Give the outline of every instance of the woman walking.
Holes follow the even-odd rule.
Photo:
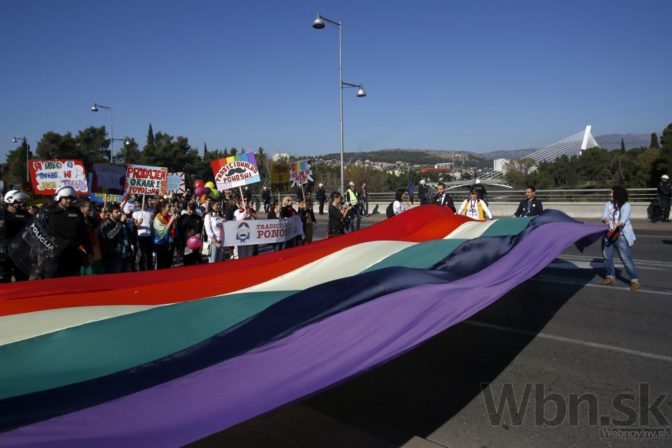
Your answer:
[[[627,190],[621,186],[614,186],[611,190],[611,200],[605,203],[602,217],[602,221],[609,226],[609,230],[602,240],[603,246],[603,256],[606,273],[606,277],[602,282],[603,285],[615,285],[615,269],[613,260],[614,248],[617,251],[630,277],[630,290],[636,290],[640,288],[638,276],[632,256],[631,248],[636,238],[630,221],[631,207],[628,201],[629,198]]]

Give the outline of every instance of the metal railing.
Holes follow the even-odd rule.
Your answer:
[[[537,190],[536,195],[539,199],[545,202],[593,202],[597,203],[604,202],[609,199],[610,189],[565,189],[561,190]],[[517,202],[525,198],[525,190],[502,190],[488,189],[486,199],[490,202]],[[648,203],[657,199],[656,188],[634,188],[628,190],[630,202]],[[382,192],[378,193],[369,193],[369,202],[389,202],[394,200],[395,192]],[[448,191],[455,200],[463,200],[469,196],[466,188],[462,190],[458,189]],[[417,190],[414,197],[418,201]]]

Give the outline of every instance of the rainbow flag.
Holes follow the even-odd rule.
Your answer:
[[[240,260],[172,270],[26,282],[3,287],[0,302],[0,446],[107,447],[182,446],[340,382],[394,358],[488,306],[517,285],[532,277],[572,244],[582,247],[597,239],[605,227],[580,223],[552,209],[537,217],[474,221],[437,206],[421,206],[366,229],[309,245]]]

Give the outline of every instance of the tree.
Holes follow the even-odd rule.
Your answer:
[[[624,140],[625,139],[621,138],[621,144],[620,148],[623,153],[626,151]]]
[[[658,139],[657,135],[655,132],[651,134],[651,141],[649,147],[652,148],[660,148],[659,142]]]
[[[87,171],[91,170],[94,162],[106,162],[110,160],[110,140],[106,138],[106,130],[104,126],[99,127],[89,127],[83,130],[79,131],[75,139],[76,150],[77,154],[75,158],[80,159],[83,161]]]
[[[26,167],[26,152],[28,152],[28,156],[30,159],[29,145],[24,141],[22,141],[21,145],[7,153],[6,163],[3,167],[2,176],[5,186],[5,190],[9,190],[11,186],[25,182],[28,182]]]
[[[124,164],[137,164],[141,162],[142,158],[142,153],[139,149],[138,145],[134,138],[125,137],[122,147],[117,154],[118,162]]]
[[[148,129],[145,147],[149,147],[148,146],[153,148],[155,145],[155,138],[152,126],[150,122]]]
[[[36,150],[37,158],[44,160],[55,159],[80,159],[82,154],[80,152],[77,147],[77,142],[69,132],[63,135],[50,131],[45,133],[37,144]]]

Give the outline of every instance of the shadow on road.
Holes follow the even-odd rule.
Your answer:
[[[347,446],[352,447],[400,446],[416,435],[425,438],[480,395],[482,385],[493,381],[531,341],[532,336],[505,332],[463,323],[447,330],[413,350],[390,362],[337,386],[291,405],[286,406],[195,443],[193,447],[225,446],[248,447],[266,446],[283,447]],[[519,286],[501,299],[469,320],[524,330],[535,334],[542,330],[564,304],[591,279],[586,278],[573,284],[551,284],[533,279]]]

